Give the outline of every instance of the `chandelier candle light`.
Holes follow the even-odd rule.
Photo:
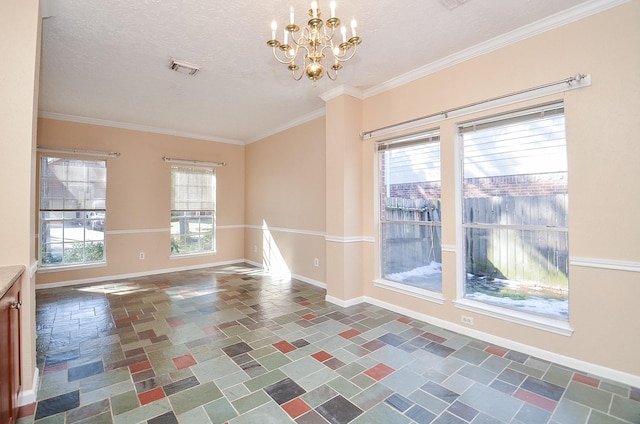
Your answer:
[[[305,75],[312,80],[312,85],[317,87],[317,81],[323,77],[325,73],[332,80],[336,79],[339,71],[342,67],[341,63],[349,60],[355,55],[357,47],[361,42],[361,38],[356,35],[356,19],[351,20],[351,37],[347,40],[347,30],[336,16],[336,1],[330,1],[330,18],[324,22],[321,18],[321,12],[317,1],[311,1],[311,9],[307,12],[310,17],[306,27],[301,29],[294,21],[294,8],[290,7],[289,22],[284,28],[284,38],[282,43],[276,39],[277,24],[275,20],[271,22],[271,38],[266,44],[272,48],[274,56],[278,62],[285,64],[292,73],[293,78],[297,81]],[[334,42],[333,37],[338,27],[340,26],[341,42]]]

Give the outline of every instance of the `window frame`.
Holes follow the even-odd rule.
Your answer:
[[[384,246],[383,228],[384,224],[411,224],[440,230],[440,235],[442,230],[442,216],[439,221],[407,221],[387,220],[383,218],[383,197],[382,186],[383,182],[381,153],[385,151],[415,145],[423,145],[437,142],[440,150],[439,162],[442,163],[441,140],[441,133],[440,128],[432,128],[427,130],[377,141],[375,155],[375,204],[377,229],[376,240],[376,277],[373,282],[374,286],[382,288],[439,304],[444,304],[444,297],[442,291],[443,278],[441,282],[441,291],[430,290],[411,284],[391,280],[384,278],[383,263],[384,254],[383,252]],[[440,171],[440,185],[442,181],[442,171]],[[442,255],[443,249],[441,244],[440,255]]]
[[[466,284],[466,269],[465,230],[473,225],[464,225],[464,151],[463,128],[474,124],[479,125],[487,124],[514,119],[548,109],[563,109],[562,114],[566,117],[563,101],[559,100],[545,104],[513,110],[455,124],[456,147],[455,151],[456,177],[456,248],[458,255],[456,262],[456,298],[453,302],[454,306],[459,309],[480,314],[566,336],[570,336],[574,332],[569,323],[569,318],[565,318],[543,315],[467,298],[465,298]],[[565,127],[565,148],[567,148],[566,135],[566,124]],[[568,233],[568,223],[564,231]]]
[[[106,221],[107,223],[106,202],[108,179],[108,163],[106,159],[90,159],[52,154],[40,154],[38,159],[38,272],[48,272],[72,269],[102,267],[107,265]],[[84,169],[92,168],[87,163],[94,163],[96,168],[104,168],[104,197],[87,196],[82,201],[84,207],[66,207],[68,197],[43,199],[44,176],[43,172],[44,162],[50,159],[52,160],[81,162]],[[66,242],[65,231],[69,223],[81,223],[83,239],[75,242],[72,249],[77,250],[76,246],[79,242],[83,244],[81,253],[83,260],[74,262],[65,262]],[[93,245],[96,241],[87,239],[87,223],[90,223],[91,230],[96,231],[96,227],[101,228],[103,235],[101,240],[96,240],[103,257],[99,260],[87,260],[87,245]],[[46,223],[61,223],[62,237],[59,243],[46,242],[43,227]],[[43,252],[46,244],[53,245],[62,244],[61,262],[45,262]],[[71,181],[65,178],[61,185],[65,191],[69,191],[67,185],[76,187],[91,184],[85,171],[83,181]],[[44,200],[57,201],[62,203],[62,207],[49,207],[43,208]],[[60,218],[44,218],[44,214],[50,213],[61,214]],[[93,205],[100,203],[100,207],[87,207],[88,202]],[[84,195],[88,194],[85,186]]]
[[[170,198],[170,253],[169,258],[174,259],[204,255],[216,254],[216,215],[217,175],[214,167],[194,165],[182,165],[174,164],[170,166],[171,195]],[[193,174],[211,174],[211,209],[183,208],[174,208],[176,201],[174,183],[174,171],[181,170],[201,171]],[[198,250],[191,250],[183,252],[177,251],[179,244],[175,239],[173,232],[174,218],[179,222],[181,217],[186,217],[188,221],[198,218],[198,226],[202,222],[201,217],[207,217],[206,212],[210,212],[211,220],[211,249],[203,249],[201,240],[197,241],[200,247]],[[209,232],[198,231],[201,237],[205,237]],[[192,215],[176,215],[179,213],[195,213]],[[196,201],[202,204],[202,196]],[[192,198],[186,201],[189,202],[194,200]],[[195,186],[201,189],[203,186]]]

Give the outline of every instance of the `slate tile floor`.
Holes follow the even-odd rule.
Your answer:
[[[325,290],[297,281],[273,279],[252,266],[236,265],[87,285],[37,291],[37,350],[41,377],[36,404],[21,408],[19,423],[141,423],[154,424],[243,423],[353,424],[374,423],[475,423],[546,423],[569,424],[640,423],[640,390],[460,335],[366,303],[345,309],[324,302]]]

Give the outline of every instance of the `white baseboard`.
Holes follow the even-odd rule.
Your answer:
[[[83,279],[63,281],[54,283],[45,283],[36,285],[36,289],[45,289],[86,284],[97,283],[109,280],[116,280],[134,278],[167,273],[184,271],[236,264],[242,263],[246,263],[259,268],[263,268],[263,264],[245,259],[237,259],[228,261],[211,263],[196,265],[147,271],[135,273],[112,275]],[[321,288],[326,289],[326,283],[296,274],[291,274],[291,277],[301,281]]]
[[[263,264],[261,263],[260,263],[246,259],[244,259],[244,262],[259,268],[263,268]]]
[[[38,389],[39,377],[39,370],[36,366],[34,373],[31,389],[21,391],[18,397],[18,405],[19,407],[31,404],[36,402]]]
[[[635,387],[640,387],[640,376],[631,374],[545,350],[532,346],[476,330],[451,322],[440,319],[402,307],[374,298],[364,296],[361,301],[369,303],[442,328],[499,346],[527,354],[531,356],[559,364],[572,369],[579,370],[586,373],[615,381]],[[340,302],[352,306],[351,300],[345,302],[338,299],[335,303],[327,297],[327,301],[342,306]]]
[[[292,277],[303,282],[310,284],[317,287],[325,289],[327,288],[326,283],[306,277],[296,274],[292,274]]]
[[[320,288],[326,289],[326,283],[316,280],[297,274],[291,274],[291,278],[293,278]],[[259,268],[265,269],[264,268],[263,264],[253,261],[245,259],[244,262]]]
[[[367,296],[362,296],[346,300],[327,295],[326,301],[345,308],[366,302],[455,332],[506,348],[518,351],[541,359],[550,361],[567,367],[629,385],[635,387],[640,387],[640,376],[635,375],[544,350],[508,339],[465,327],[455,323],[443,320]],[[262,264],[245,259],[238,259],[229,261],[177,268],[163,269],[137,273],[108,276],[86,279],[36,285],[36,289],[42,289],[106,281],[104,280],[132,278],[158,274],[242,263],[246,263],[263,269]],[[19,406],[26,405],[35,401],[37,392],[38,369],[35,371],[33,388],[22,392],[19,399]],[[326,283],[298,275],[292,275],[292,277],[304,282],[326,289]]]
[[[443,320],[367,296],[362,296],[346,300],[341,299],[327,294],[325,300],[340,307],[347,308],[364,302],[373,304],[398,313],[465,335],[520,352],[574,369],[579,370],[636,387],[640,387],[640,376],[637,376],[551,352],[518,342],[475,330],[447,321]],[[294,278],[326,289],[326,283],[319,282],[299,275],[291,275]],[[253,261],[245,260],[249,264],[262,268],[262,264]]]
[[[363,296],[350,299],[345,301],[335,297],[328,295],[325,298],[326,301],[334,304],[341,307],[347,308],[361,303],[366,302],[366,297]]]
[[[167,273],[200,269],[249,262],[243,259],[234,260],[211,263],[171,268],[159,269],[127,274],[111,275],[84,279],[63,281],[54,283],[50,283],[36,284],[36,289],[44,289],[78,285],[102,282],[109,280],[114,280],[134,278]]]

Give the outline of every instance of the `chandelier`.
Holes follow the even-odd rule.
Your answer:
[[[272,48],[274,57],[279,62],[286,65],[292,73],[293,78],[297,81],[304,75],[311,79],[313,87],[326,74],[332,81],[337,78],[339,70],[343,67],[341,63],[349,60],[355,55],[357,47],[361,42],[361,38],[356,35],[356,19],[351,20],[351,35],[347,40],[347,30],[335,15],[336,1],[330,1],[330,18],[324,22],[321,18],[321,12],[317,1],[311,1],[311,9],[307,12],[310,17],[306,27],[301,29],[294,21],[294,8],[290,7],[289,22],[284,28],[283,39],[282,43],[276,39],[277,24],[275,20],[271,24],[272,36],[266,44]],[[334,35],[340,26],[341,42],[334,41]]]

